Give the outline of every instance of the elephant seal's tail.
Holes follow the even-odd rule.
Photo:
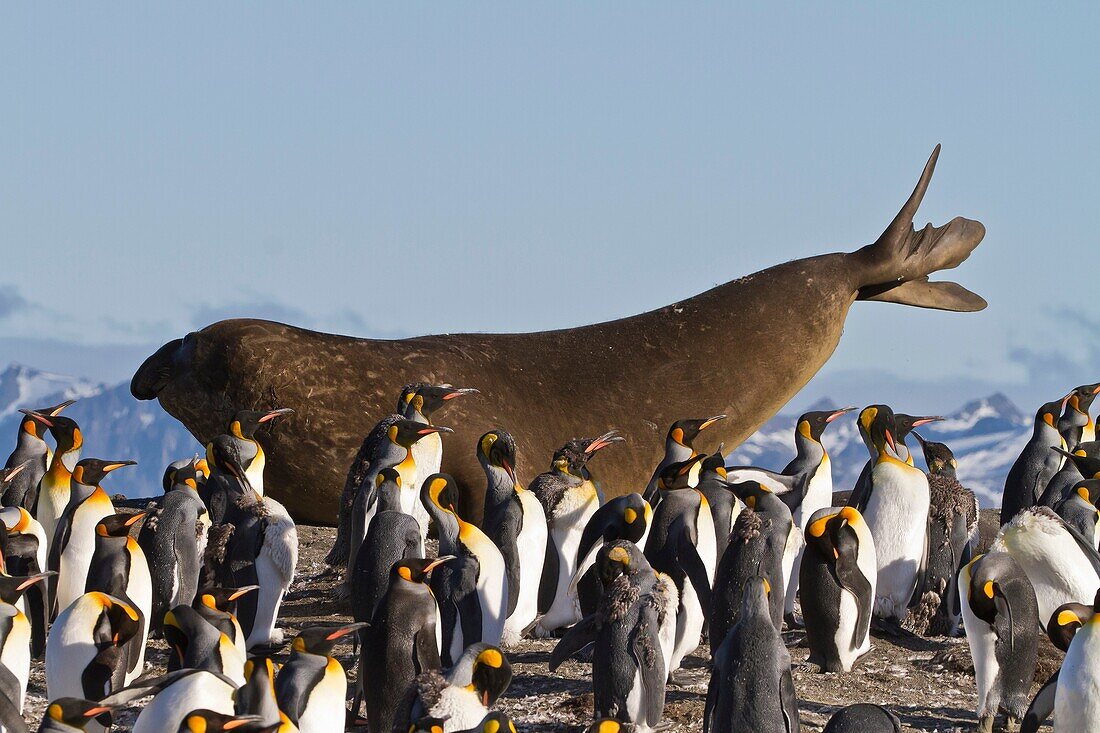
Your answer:
[[[988,305],[982,297],[953,282],[931,282],[928,277],[931,273],[956,267],[964,261],[984,237],[985,229],[981,222],[957,217],[939,228],[928,224],[918,231],[913,228],[912,222],[933,174],[940,150],[939,144],[932,153],[912,194],[891,223],[875,243],[862,248],[851,255],[862,263],[857,282],[859,300],[876,300],[950,311],[980,311]]]

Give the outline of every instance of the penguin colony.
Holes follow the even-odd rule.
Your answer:
[[[847,673],[871,647],[871,633],[965,635],[974,661],[979,729],[1037,730],[1052,715],[1055,732],[1100,732],[1100,447],[1089,411],[1100,385],[1085,385],[1039,408],[1031,437],[1006,479],[1000,529],[987,553],[977,555],[977,500],[958,480],[949,446],[922,438],[914,428],[940,418],[905,415],[879,403],[860,410],[856,421],[870,458],[848,501],[836,504],[823,434],[828,425],[855,408],[805,413],[795,425],[796,456],[784,470],[725,465],[721,450],[701,454],[694,442],[724,415],[678,421],[669,428],[664,457],[642,490],[606,500],[589,463],[599,452],[624,440],[617,432],[566,441],[527,488],[517,478],[516,440],[503,429],[490,430],[473,447],[486,475],[481,526],[470,521],[453,478],[439,471],[447,428],[432,421],[448,402],[478,390],[416,383],[401,389],[396,412],[377,422],[351,466],[334,557],[342,566],[354,623],[301,628],[280,668],[269,655],[285,640],[275,624],[297,562],[297,530],[288,512],[264,492],[264,450],[256,434],[292,410],[240,410],[200,457],[171,463],[164,474],[164,494],[139,511],[115,506],[100,483],[132,461],[84,458],[82,431],[60,406],[23,410],[17,444],[0,476],[0,728],[7,732],[30,730],[22,714],[32,659],[44,657],[49,704],[38,731],[109,731],[113,712],[141,703],[134,731],[252,731],[326,733],[365,723],[370,731],[516,733],[515,723],[493,707],[513,678],[507,652],[526,636],[558,638],[548,662],[551,672],[570,657],[591,662],[593,733],[661,729],[667,685],[705,637],[712,651],[703,732],[799,731],[798,702],[785,635],[803,631],[811,665],[823,673]],[[900,731],[891,710],[858,703],[836,712],[825,731]],[[1041,632],[1065,655],[1062,667],[1032,696]],[[152,669],[143,659],[150,637],[163,638],[170,651],[167,670]],[[332,651],[345,642],[358,650],[354,684]],[[917,469],[906,437],[917,439],[929,471]],[[437,556],[427,556],[429,530],[439,539]]]

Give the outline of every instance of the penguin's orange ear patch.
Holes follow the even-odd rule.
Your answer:
[[[483,651],[478,657],[478,661],[494,668],[500,668],[503,663],[503,657],[500,651],[494,648],[490,648]]]
[[[983,591],[986,596],[991,600],[994,596],[994,585],[993,581],[987,581],[983,586]]]
[[[412,573],[410,569],[406,566],[402,566],[398,568],[398,573],[404,580],[408,581],[412,581]]]
[[[187,730],[191,733],[206,733],[207,727],[207,722],[201,715],[192,715],[186,719]]]

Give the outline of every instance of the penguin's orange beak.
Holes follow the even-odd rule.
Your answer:
[[[829,423],[848,413],[858,408],[851,406],[849,407],[841,408],[835,411],[826,417],[825,423]]]
[[[445,402],[465,395],[480,394],[479,390],[472,388],[461,388],[447,394],[442,397]]]
[[[719,421],[727,418],[727,415],[723,414],[719,414],[708,418],[703,421],[699,428],[700,431],[704,430]]]
[[[265,423],[283,415],[291,414],[295,411],[290,408],[282,408],[270,411],[258,419],[258,423]]]
[[[326,640],[331,641],[354,632],[369,625],[365,622],[361,622],[342,627],[330,633],[326,638]]]
[[[47,416],[32,410],[26,409],[21,409],[18,411],[24,414],[47,427],[53,427],[53,422],[49,420]]]
[[[454,433],[452,428],[440,426],[426,426],[418,431],[418,434],[423,436],[435,433]]]
[[[516,475],[514,469],[511,464],[507,459],[504,459],[501,466],[505,471],[513,483],[516,483]]]
[[[113,708],[103,705],[91,708],[84,712],[84,716],[90,718],[95,717],[104,713],[110,712]]]
[[[897,447],[893,436],[891,431],[888,428],[885,432],[885,438],[887,443],[896,456],[897,454]]]

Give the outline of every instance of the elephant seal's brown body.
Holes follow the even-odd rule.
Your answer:
[[[262,437],[268,461],[265,485],[301,521],[334,524],[345,473],[362,440],[377,420],[393,411],[401,386],[420,380],[478,388],[482,393],[452,402],[436,422],[455,428],[455,435],[444,437],[444,470],[454,474],[464,489],[465,513],[478,518],[484,478],[473,454],[477,438],[492,427],[506,428],[517,440],[521,480],[544,470],[554,449],[570,438],[620,429],[628,442],[602,454],[595,469],[609,495],[641,490],[659,459],[667,426],[676,419],[724,413],[730,416],[707,431],[708,443],[735,446],[786,403],[822,366],[837,346],[849,306],[857,299],[876,299],[951,310],[979,310],[985,301],[954,283],[928,283],[928,273],[957,266],[981,240],[985,231],[980,223],[959,218],[942,227],[913,231],[911,221],[936,163],[934,153],[912,197],[878,242],[851,253],[836,253],[790,262],[741,278],[665,308],[620,320],[566,330],[521,334],[469,334],[430,336],[388,341],[335,336],[259,320],[225,320],[165,345],[141,366],[130,385],[136,398],[156,399],[204,442],[225,429],[228,418],[239,408],[291,407],[296,412]]]

